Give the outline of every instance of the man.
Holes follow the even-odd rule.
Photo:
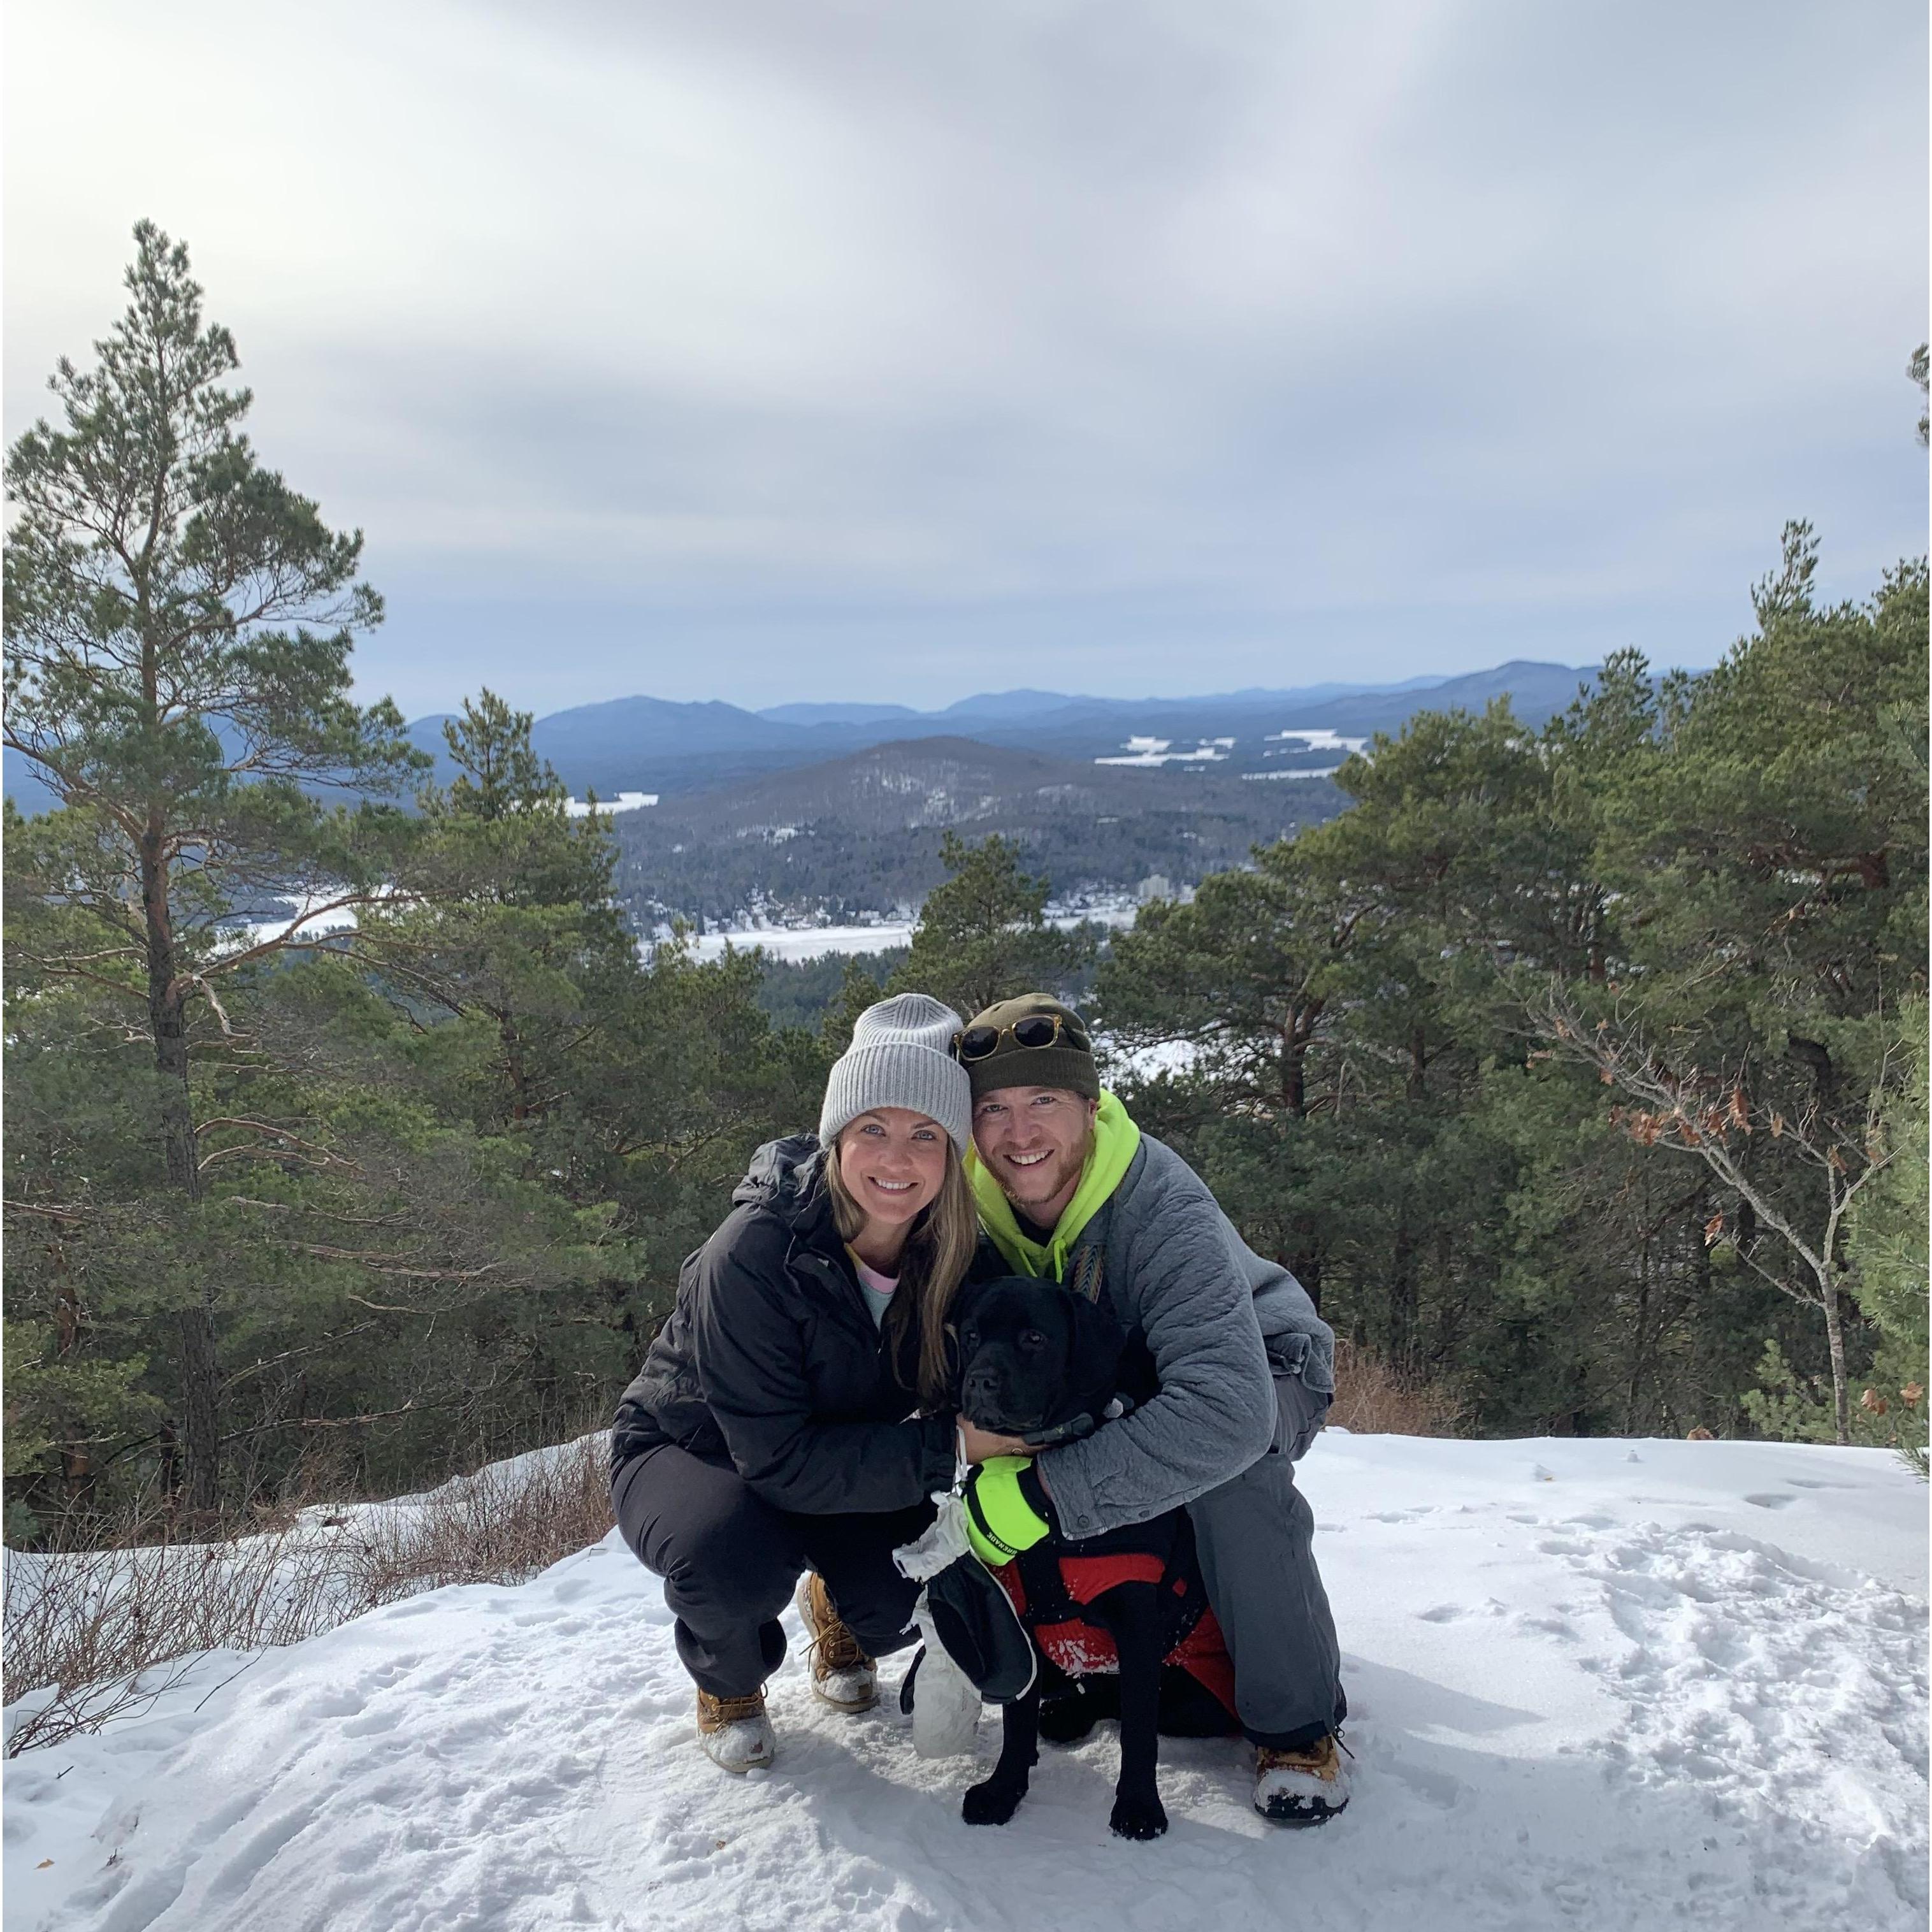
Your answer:
[[[1172,1150],[1139,1132],[1116,1097],[1101,1088],[1087,1030],[1077,1012],[1036,994],[988,1007],[962,1034],[958,1050],[972,1082],[974,1146],[966,1161],[986,1231],[1012,1270],[1058,1280],[1100,1301],[1151,1350],[1161,1385],[1156,1396],[1084,1439],[1043,1452],[1029,1470],[982,1471],[976,1494],[1007,1544],[1023,1548],[1048,1534],[1087,1538],[1185,1504],[1192,1518],[1207,1588],[1234,1666],[1238,1712],[1257,1750],[1256,1810],[1283,1824],[1319,1824],[1346,1805],[1348,1779],[1334,1733],[1346,1714],[1334,1622],[1312,1555],[1312,1514],[1292,1473],[1333,1397],[1333,1336],[1292,1274],[1249,1250],[1200,1179]],[[1026,1444],[963,1425],[970,1462],[1028,1455]]]

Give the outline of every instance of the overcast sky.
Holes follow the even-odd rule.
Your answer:
[[[144,214],[189,244],[210,314],[237,334],[258,448],[338,525],[362,526],[388,621],[358,648],[360,685],[421,715],[488,683],[536,711],[635,692],[748,704],[861,697],[928,705],[1017,684],[1129,695],[1454,672],[1524,656],[1582,664],[1633,642],[1660,663],[1708,664],[1739,631],[1787,516],[1815,521],[1834,593],[1863,594],[1889,561],[1924,549],[1927,471],[1904,362],[1927,330],[1927,23],[1921,0],[1414,0],[975,1],[970,7],[832,0],[484,4],[12,0],[5,46],[4,423],[10,439],[45,406],[39,388],[58,353],[81,356],[118,312],[129,229]]]

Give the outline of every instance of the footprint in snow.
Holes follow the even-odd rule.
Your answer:
[[[1761,1492],[1746,1495],[1742,1498],[1747,1503],[1768,1510],[1780,1510],[1794,1503],[1798,1499],[1792,1495],[1780,1492]]]
[[[298,1714],[302,1719],[314,1720],[333,1717],[354,1718],[362,1712],[367,1700],[358,1690],[348,1685],[324,1690],[304,1703]]]
[[[392,1705],[390,1708],[353,1717],[343,1727],[344,1735],[352,1737],[376,1736],[394,1730],[403,1722],[405,1714],[400,1705]]]

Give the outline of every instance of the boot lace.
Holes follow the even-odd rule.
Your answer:
[[[825,1674],[872,1667],[873,1663],[848,1628],[838,1616],[821,1584],[814,1580],[812,1595],[815,1624],[814,1637],[820,1669]]]
[[[762,1690],[748,1695],[729,1698],[713,1697],[706,1694],[710,1713],[715,1721],[721,1726],[758,1719],[764,1714],[765,1697]]]
[[[1256,1756],[1258,1769],[1262,1772],[1274,1769],[1306,1770],[1325,1778],[1336,1762],[1337,1748],[1346,1751],[1338,1732],[1324,1737],[1305,1747],[1294,1750],[1267,1746],[1258,1747]]]
[[[817,1639],[819,1660],[824,1671],[832,1672],[870,1667],[873,1660],[866,1654],[850,1630],[835,1615],[823,1627]]]

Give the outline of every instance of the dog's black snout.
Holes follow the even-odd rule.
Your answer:
[[[962,1387],[963,1406],[970,1413],[997,1402],[1000,1394],[1000,1379],[994,1372],[988,1369],[974,1369],[966,1374]]]

